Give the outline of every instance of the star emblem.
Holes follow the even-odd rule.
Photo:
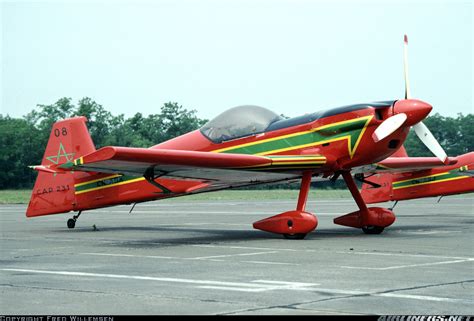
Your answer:
[[[67,153],[62,143],[60,142],[59,150],[58,151],[57,155],[55,155],[47,157],[45,158],[54,164],[59,164],[61,157],[65,157],[66,161],[72,161],[74,158],[74,154],[76,153]]]

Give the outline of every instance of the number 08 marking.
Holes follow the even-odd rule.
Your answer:
[[[67,136],[67,129],[64,127],[63,127],[60,129],[56,128],[54,131],[54,135],[57,137],[62,136],[60,135],[64,136]]]

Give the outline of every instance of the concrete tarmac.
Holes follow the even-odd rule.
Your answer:
[[[434,198],[400,202],[395,209],[397,221],[380,235],[365,235],[360,230],[334,225],[332,219],[357,209],[352,199],[308,201],[307,210],[316,214],[319,220],[318,228],[304,240],[286,240],[279,236],[252,229],[252,222],[295,208],[296,201],[264,201],[260,202],[224,201],[162,201],[140,204],[129,215],[130,205],[84,212],[73,230],[66,228],[66,221],[73,214],[55,215],[26,219],[24,205],[0,205],[1,252],[0,263],[0,314],[352,314],[474,314],[474,262],[473,247],[474,199],[472,194],[445,198],[438,204]]]

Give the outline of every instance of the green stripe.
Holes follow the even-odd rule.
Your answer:
[[[74,167],[75,165],[73,161],[69,161],[59,166],[58,168],[64,169],[68,169]]]
[[[125,182],[134,179],[139,178],[141,177],[133,176],[123,175],[118,177],[110,178],[90,183],[75,187],[76,191],[77,192],[78,192],[95,188],[105,186],[122,182]]]
[[[459,177],[460,176],[464,176],[457,170],[451,170],[450,172],[445,174],[436,176],[420,178],[412,179],[407,181],[401,182],[393,182],[393,187],[399,188],[419,184],[421,183],[434,182],[446,179]]]
[[[359,119],[359,118],[349,123],[339,124],[322,129],[317,131],[280,139],[260,143],[248,146],[238,147],[223,151],[223,153],[252,154],[258,154],[280,149],[291,148],[295,149],[299,146],[303,145],[312,144],[317,145],[317,143],[329,140],[333,140],[350,135],[350,145],[351,149],[350,152],[352,152],[364,128],[371,119]]]

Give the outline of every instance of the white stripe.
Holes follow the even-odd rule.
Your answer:
[[[199,286],[198,288],[206,289],[223,290],[231,291],[250,292],[264,292],[274,290],[289,290],[304,291],[315,290],[312,288],[308,288],[300,286],[275,286],[264,288],[259,289],[239,288],[234,287],[214,286]]]
[[[411,231],[400,230],[396,231],[391,231],[393,232],[405,234],[416,235],[428,235],[445,234],[458,233],[462,233],[462,231],[439,231],[441,230],[435,231],[428,230],[426,231]]]
[[[470,303],[474,302],[472,300],[458,299],[442,297],[438,297],[419,295],[402,294],[394,293],[382,293],[384,294],[379,294],[376,296],[387,297],[402,298],[428,301],[445,302],[451,302],[456,303],[454,302],[460,303],[458,302],[466,303],[466,302]]]
[[[407,257],[428,258],[433,258],[452,259],[469,260],[473,260],[474,258],[468,257],[445,256],[436,255],[414,254],[403,254],[399,253],[383,252],[367,252],[341,251],[337,251],[334,253],[343,254],[365,255],[386,256],[396,256]]]
[[[279,285],[298,286],[312,286],[319,285],[319,283],[310,283],[292,282],[281,281],[267,280],[254,280],[253,283],[259,283],[268,284]]]
[[[365,267],[345,266],[339,266],[342,268],[354,269],[375,270],[388,270],[406,268],[416,267],[425,266],[441,265],[446,264],[450,264],[466,262],[472,261],[472,259],[468,259],[466,260],[445,261],[439,262],[430,263],[414,264],[408,265],[392,266],[380,268],[370,267]]]
[[[259,264],[276,265],[287,265],[298,266],[301,264],[291,263],[277,262],[259,261],[240,261],[238,262],[245,263]]]
[[[122,257],[143,258],[160,259],[181,260],[194,260],[197,258],[185,258],[165,256],[138,255],[124,254],[101,253],[78,253],[81,255],[105,256],[116,257]],[[301,264],[293,263],[279,262],[259,261],[237,261],[240,263],[264,264],[271,265],[288,265],[297,266]],[[226,262],[225,260],[211,259],[217,256],[215,256],[206,258],[206,260],[217,262]],[[264,252],[267,253],[276,253],[274,252]]]
[[[282,251],[288,251],[297,252],[301,251],[306,252],[316,252],[316,250],[298,250],[294,249],[278,248],[255,247],[234,246],[214,245],[191,245],[195,247],[211,248],[215,248],[236,249],[242,249],[257,250],[261,250]]]
[[[46,274],[70,276],[95,277],[106,278],[129,279],[149,281],[153,281],[190,284],[201,285],[200,288],[207,288],[239,290],[249,292],[260,292],[280,289],[299,290],[305,287],[313,286],[315,284],[309,283],[294,283],[288,282],[283,285],[265,284],[250,283],[238,282],[226,282],[210,280],[199,280],[175,278],[166,278],[142,276],[93,273],[82,272],[64,271],[51,271],[27,269],[0,269],[3,271],[22,272],[42,274]],[[265,280],[259,280],[260,283],[264,283]],[[279,281],[268,281],[272,283]]]
[[[222,258],[227,257],[257,255],[263,254],[276,253],[275,251],[271,251],[273,252],[268,252],[246,253],[241,254],[219,255],[199,257],[177,257],[163,256],[141,255],[124,254],[104,253],[78,253],[81,255],[107,256],[116,257],[126,257],[141,258],[164,259],[187,260],[207,260],[223,262],[225,260],[216,260],[216,258]]]
[[[444,302],[465,302],[472,303],[472,300],[455,299],[451,298],[416,295],[392,293],[373,293],[367,292],[313,287],[317,284],[305,283],[294,283],[281,281],[265,280],[256,280],[252,283],[234,282],[225,282],[210,280],[200,280],[173,278],[165,278],[141,276],[124,275],[91,273],[66,271],[51,271],[27,269],[11,269],[0,269],[2,271],[23,272],[30,273],[75,276],[126,279],[130,279],[150,281],[157,281],[174,283],[195,284],[199,288],[237,291],[252,292],[259,292],[284,289],[289,290],[307,291],[309,290],[335,294],[354,295],[363,295],[383,297],[389,297],[420,300]],[[280,286],[263,284],[258,284],[255,282],[264,283],[284,283]]]
[[[81,255],[86,255],[103,256],[122,257],[138,257],[147,258],[166,259],[180,259],[176,257],[162,256],[150,256],[146,255],[140,256],[142,255],[121,254],[103,253],[78,253]]]
[[[252,293],[258,292],[262,292],[270,290],[268,289],[263,289],[265,288],[257,289],[259,288],[254,289],[244,288],[233,287],[215,286],[198,286],[198,288],[203,289],[222,290],[228,291],[247,292],[254,292]]]
[[[268,251],[266,252],[261,252],[247,253],[237,254],[219,255],[211,256],[197,257],[191,258],[189,259],[196,260],[201,260],[217,258],[229,257],[242,256],[262,255],[265,254],[271,254],[278,253],[275,251]]]

